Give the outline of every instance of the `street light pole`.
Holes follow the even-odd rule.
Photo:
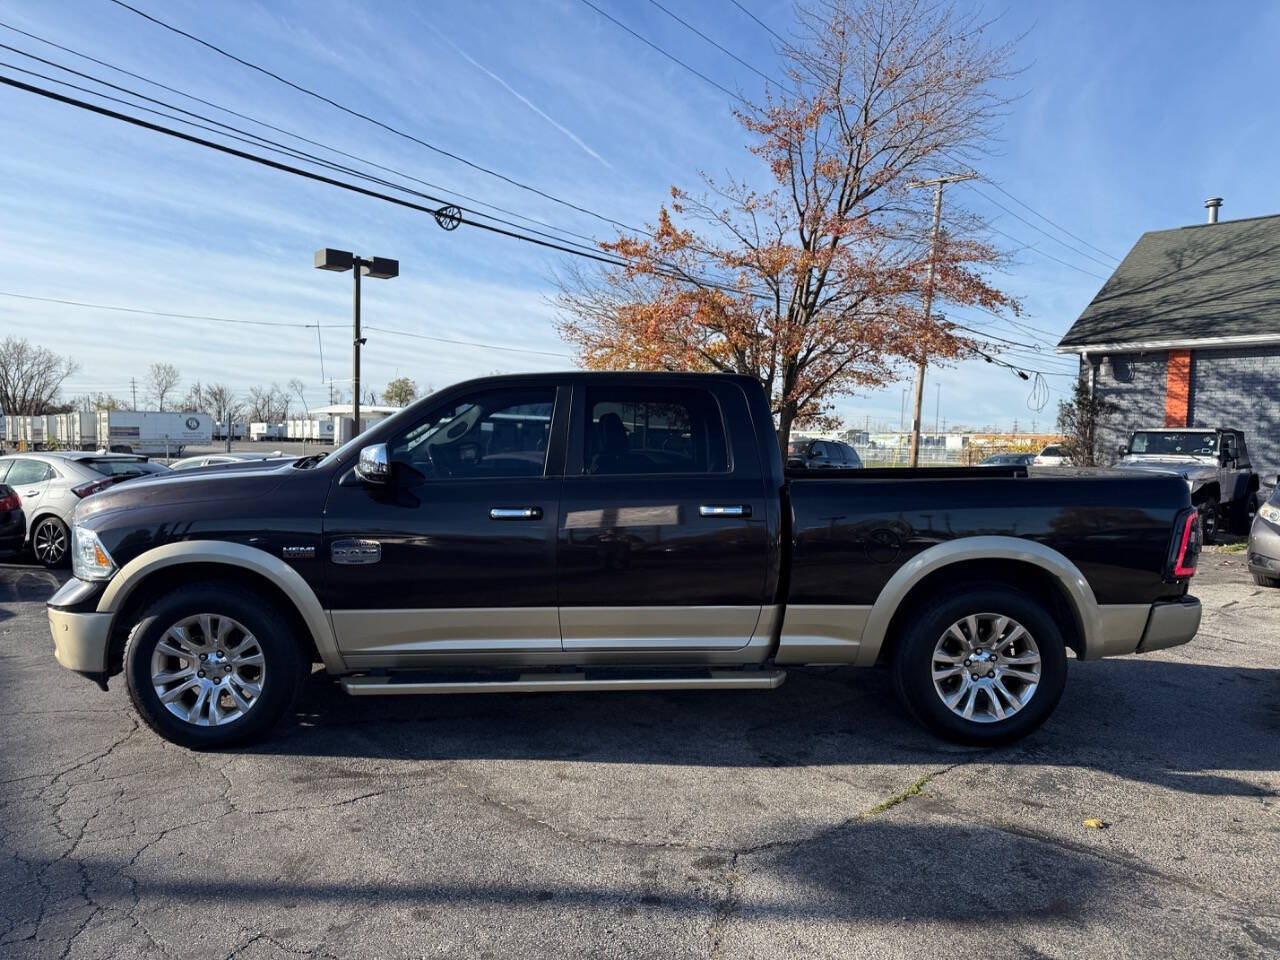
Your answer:
[[[934,288],[935,267],[940,228],[943,185],[977,178],[977,173],[965,173],[939,177],[922,181],[913,181],[907,185],[913,187],[936,186],[932,231],[924,297],[924,318],[926,322],[930,319]],[[926,362],[923,358],[918,362],[915,384],[913,415],[909,462],[910,467],[918,466],[923,396]]]
[[[353,420],[353,436],[360,434],[360,394],[361,390],[360,369],[360,355],[362,342],[361,331],[361,276],[364,266],[360,258],[356,257],[353,271],[354,283],[353,306],[353,350],[352,355],[353,369],[353,398],[352,402]]]
[[[361,333],[361,276],[365,275],[377,279],[389,279],[398,276],[399,265],[397,260],[380,257],[362,258],[351,252],[326,248],[316,252],[314,262],[316,268],[338,272],[353,270],[354,275],[353,298],[353,344],[352,359],[353,367],[352,388],[353,436],[360,434],[360,401],[361,381],[360,377],[361,347],[365,341]]]

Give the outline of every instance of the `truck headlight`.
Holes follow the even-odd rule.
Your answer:
[[[94,532],[79,525],[74,525],[72,529],[72,548],[71,553],[73,574],[78,578],[84,580],[108,580],[116,571],[115,563]]]
[[[1258,514],[1261,518],[1270,523],[1280,526],[1280,507],[1267,503],[1259,507]]]

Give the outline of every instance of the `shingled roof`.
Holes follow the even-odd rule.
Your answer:
[[[1078,352],[1087,348],[1135,349],[1190,345],[1208,340],[1220,343],[1280,342],[1280,214],[1144,233],[1058,345],[1061,352]]]

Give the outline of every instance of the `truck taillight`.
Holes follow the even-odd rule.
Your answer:
[[[1189,578],[1195,574],[1199,556],[1201,551],[1201,531],[1198,511],[1190,509],[1179,516],[1175,529],[1174,548],[1172,555],[1172,577],[1176,579]]]
[[[114,484],[114,480],[110,478],[104,478],[104,479],[83,484],[77,486],[72,488],[72,492],[79,498],[84,498],[109,487]]]

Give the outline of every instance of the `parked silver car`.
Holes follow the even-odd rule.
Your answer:
[[[19,453],[0,456],[0,484],[6,484],[17,493],[26,518],[27,532],[26,540],[37,560],[47,567],[62,567],[68,560],[70,523],[77,504],[84,498],[118,482],[140,476],[166,472],[168,468],[135,455],[69,451],[65,452]]]
[[[210,453],[183,458],[168,465],[171,470],[183,471],[199,468],[275,460],[297,459],[297,456],[289,456],[278,450],[270,453],[242,452]]]
[[[1247,565],[1255,583],[1261,586],[1275,588],[1280,587],[1280,484],[1274,488],[1268,499],[1258,509],[1251,526],[1247,549]]]

